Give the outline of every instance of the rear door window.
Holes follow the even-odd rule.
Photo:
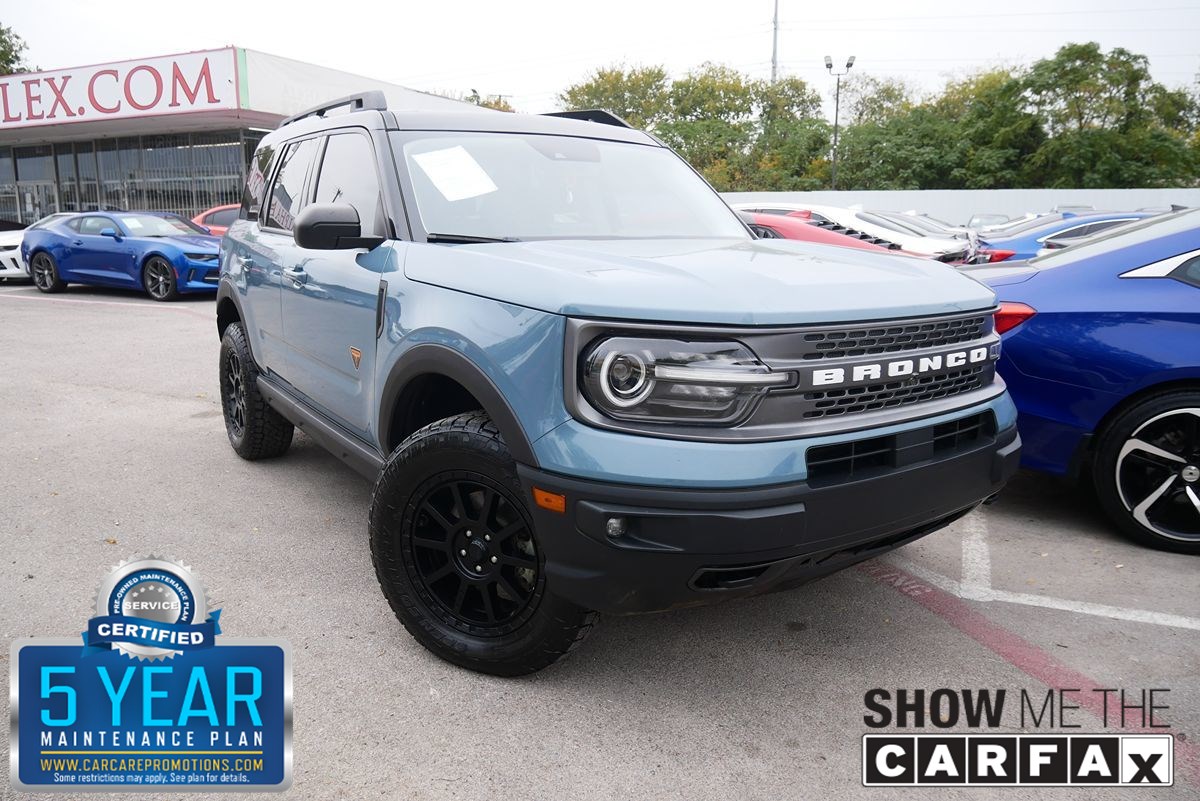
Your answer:
[[[269,192],[264,227],[278,229],[290,232],[293,228],[295,216],[305,204],[304,191],[309,170],[317,151],[319,139],[308,139],[298,142],[289,144],[283,154],[280,166]]]

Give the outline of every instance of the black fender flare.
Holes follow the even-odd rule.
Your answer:
[[[381,451],[386,453],[391,434],[392,412],[398,399],[411,381],[423,375],[438,374],[456,381],[479,401],[486,413],[491,417],[516,461],[529,466],[539,466],[530,442],[513,409],[493,382],[474,362],[457,350],[438,343],[421,343],[407,350],[391,369],[384,383],[380,397],[378,420]]]

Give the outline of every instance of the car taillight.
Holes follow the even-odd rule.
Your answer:
[[[987,263],[993,263],[1003,261],[1008,259],[1015,255],[1015,251],[1000,249],[985,249],[980,252],[987,256]]]
[[[995,329],[998,334],[1002,334],[1016,327],[1036,314],[1036,310],[1026,304],[1017,302],[1001,302],[999,309],[994,313]]]

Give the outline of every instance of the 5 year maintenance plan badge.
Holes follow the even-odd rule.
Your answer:
[[[10,763],[12,784],[16,789],[58,791],[281,790],[290,786],[292,777],[292,685],[290,648],[284,640],[218,638],[220,610],[213,609],[205,587],[187,565],[154,555],[121,563],[100,583],[95,613],[81,639],[32,638],[15,641],[11,653]]]

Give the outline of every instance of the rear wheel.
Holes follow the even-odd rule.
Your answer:
[[[1101,435],[1093,479],[1101,505],[1122,531],[1137,541],[1153,547],[1187,553],[1200,554],[1200,391],[1165,392],[1148,398],[1122,414]]]
[[[257,387],[258,369],[250,353],[241,322],[235,322],[227,326],[222,337],[219,367],[219,381],[224,416],[228,438],[234,450],[244,459],[255,460],[280,456],[289,449],[294,433],[294,426],[266,403]]]
[[[46,293],[55,293],[63,291],[68,284],[60,278],[55,260],[49,253],[41,251],[33,255],[30,265],[31,277],[36,288],[40,291]]]
[[[157,256],[149,259],[143,269],[143,286],[151,298],[157,301],[171,301],[177,299],[179,295],[175,271],[172,265],[162,258]]]
[[[565,656],[590,630],[596,615],[554,595],[545,575],[544,559],[512,458],[490,418],[480,411],[443,419],[414,433],[391,455],[374,491],[370,519],[372,557],[384,594],[403,625],[424,646],[443,659],[472,670],[505,676],[534,672]]]

